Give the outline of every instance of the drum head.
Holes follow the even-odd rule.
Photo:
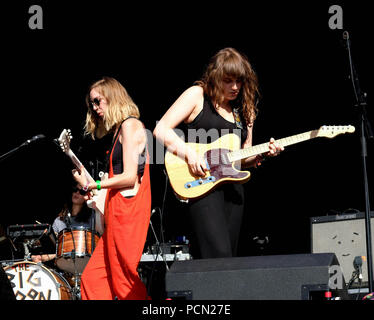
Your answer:
[[[66,281],[67,280],[61,280],[59,275],[53,273],[48,269],[42,265],[27,261],[21,261],[5,267],[4,268],[12,287],[17,300],[62,300],[69,296],[71,297],[70,292],[71,290]]]

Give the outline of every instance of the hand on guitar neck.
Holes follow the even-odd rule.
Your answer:
[[[92,182],[85,174],[85,169],[83,165],[78,169],[73,169],[72,172],[74,178],[77,182],[82,188],[89,186],[90,183],[94,182],[92,178]],[[92,199],[92,192],[87,192],[85,196],[84,194],[84,197],[86,201]],[[88,191],[92,191],[90,188]]]
[[[284,151],[284,147],[277,142],[276,141],[274,138],[271,138],[269,142],[269,151],[261,155],[257,156],[254,157],[255,161],[255,166],[257,166],[261,165],[261,161],[262,161],[267,157],[273,157],[279,155],[280,152]],[[245,164],[245,159],[244,162]]]

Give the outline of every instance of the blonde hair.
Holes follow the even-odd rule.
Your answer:
[[[103,77],[102,79],[97,81],[90,86],[86,98],[86,104],[88,108],[84,129],[86,135],[91,135],[92,138],[103,136],[112,130],[125,119],[131,116],[138,118],[140,117],[140,113],[136,104],[135,104],[125,88],[116,79],[109,77]],[[97,90],[99,94],[104,97],[108,106],[105,111],[103,118],[102,120],[90,106],[90,93],[92,89]]]
[[[216,104],[221,104],[224,99],[222,81],[225,76],[233,77],[242,81],[242,86],[238,98],[233,103],[242,105],[242,113],[247,125],[251,125],[255,119],[257,114],[257,99],[260,95],[258,87],[258,79],[256,74],[245,55],[232,48],[224,48],[215,54],[211,59],[200,81],[196,81],[196,84],[202,87],[204,91],[212,100]]]

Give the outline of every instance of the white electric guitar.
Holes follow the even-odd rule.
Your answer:
[[[64,129],[57,140],[62,150],[71,160],[76,168],[80,171],[83,166],[83,173],[86,177],[87,181],[92,182],[96,182],[89,173],[84,167],[81,162],[70,148],[70,143],[72,139],[71,129]],[[91,208],[98,212],[102,215],[104,214],[105,200],[107,192],[107,189],[103,189],[99,190],[92,190],[91,199],[87,201],[87,205]],[[102,181],[106,176],[105,174],[101,177]]]

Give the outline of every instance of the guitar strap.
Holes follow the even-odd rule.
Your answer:
[[[241,119],[239,111],[239,108],[233,108],[233,112],[235,123],[237,128],[242,129],[243,129],[243,125]]]

